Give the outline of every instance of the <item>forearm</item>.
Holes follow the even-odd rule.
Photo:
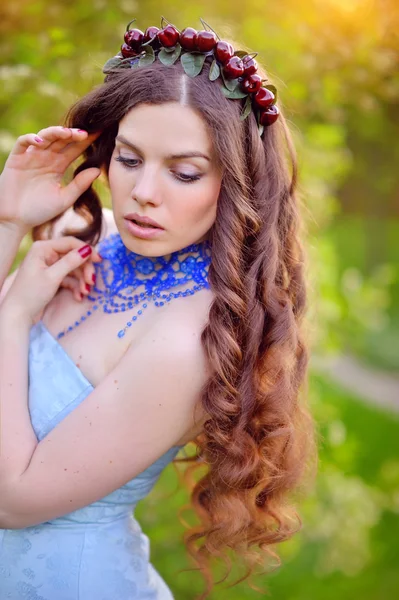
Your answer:
[[[12,508],[8,500],[13,483],[27,468],[37,445],[38,441],[31,423],[28,402],[28,372],[29,336],[31,325],[28,320],[14,316],[0,307],[0,314],[0,513],[5,514]]]
[[[0,291],[11,268],[18,251],[19,247],[24,236],[28,232],[10,224],[0,223],[0,246],[1,250],[0,261]]]

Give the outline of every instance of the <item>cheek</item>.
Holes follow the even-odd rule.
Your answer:
[[[109,187],[112,197],[116,198],[122,193],[126,193],[126,190],[129,185],[129,179],[126,174],[116,167],[111,163],[108,174]]]
[[[220,190],[220,184],[216,183],[208,184],[201,186],[186,195],[185,202],[177,204],[175,210],[177,214],[176,218],[181,228],[185,227],[189,224],[193,227],[201,227],[204,223],[207,224],[214,221],[216,214],[217,202]]]

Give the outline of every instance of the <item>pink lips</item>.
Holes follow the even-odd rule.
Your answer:
[[[155,228],[141,227],[137,224],[132,221],[125,218],[125,222],[127,230],[136,237],[143,239],[152,239],[164,233],[165,230],[161,228]]]
[[[158,228],[163,229],[161,225],[152,219],[148,217],[139,215],[138,213],[130,213],[126,215],[125,214],[125,219],[137,221],[139,225],[141,223],[152,225]]]

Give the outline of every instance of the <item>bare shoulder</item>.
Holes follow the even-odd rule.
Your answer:
[[[188,378],[192,387],[190,412],[187,421],[187,430],[177,443],[180,445],[184,445],[195,439],[202,431],[205,421],[211,417],[203,407],[201,402],[202,390],[212,373],[201,339],[201,335],[209,320],[209,309],[212,303],[214,296],[210,289],[205,288],[192,296],[174,300],[168,306],[152,331],[143,339],[146,349],[141,351],[150,353],[154,347],[159,360],[163,360],[167,370],[174,370],[176,377]],[[136,348],[136,352],[140,352],[140,348]]]

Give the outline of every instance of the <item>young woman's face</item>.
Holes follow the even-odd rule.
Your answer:
[[[109,181],[115,221],[124,244],[129,250],[145,256],[164,256],[207,238],[208,233],[215,220],[217,202],[221,186],[222,172],[217,166],[210,139],[203,121],[192,108],[175,103],[167,103],[160,105],[140,105],[132,109],[120,122],[109,170]],[[129,223],[125,218],[128,213],[136,213],[141,217],[150,217],[164,229],[154,236],[144,240],[129,229]],[[199,152],[202,156],[174,156]]]

